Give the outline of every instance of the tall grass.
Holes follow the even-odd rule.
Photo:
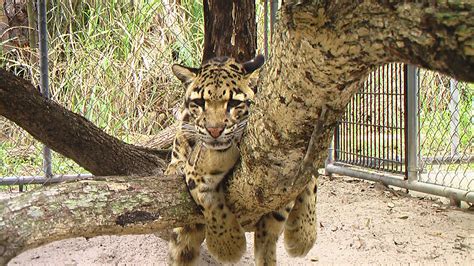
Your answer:
[[[81,1],[75,0],[50,0],[48,4],[49,59],[50,87],[52,98],[70,110],[81,114],[107,132],[128,142],[134,142],[143,135],[154,134],[173,122],[173,111],[179,104],[183,90],[171,72],[171,65],[177,62],[195,66],[199,64],[202,54],[203,32],[203,20],[201,1],[182,0],[180,5],[170,5],[166,0],[139,1],[114,0],[110,1],[92,0]],[[0,176],[34,174],[33,168],[41,169],[41,160],[37,160],[41,146],[16,126],[0,117],[0,137],[1,143]],[[39,80],[37,49],[27,47],[14,49],[0,56],[0,65],[29,79],[36,86]],[[63,165],[53,162],[55,172],[66,172]],[[31,166],[25,167],[11,167],[14,163]],[[55,155],[55,160],[65,161]],[[65,164],[73,165],[70,161]]]

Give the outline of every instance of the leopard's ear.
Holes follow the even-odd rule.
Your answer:
[[[265,60],[264,56],[260,54],[253,58],[253,59],[242,64],[247,75],[250,74],[251,74],[258,69],[264,64]]]
[[[263,66],[265,59],[263,55],[260,54],[251,60],[244,63],[243,64],[244,69],[246,73],[246,79],[247,79],[249,83],[249,87],[253,90],[254,93],[257,93],[258,82],[259,74],[257,70]]]
[[[196,76],[199,71],[199,69],[183,66],[178,64],[174,64],[172,67],[173,74],[184,84],[188,84],[192,82]]]

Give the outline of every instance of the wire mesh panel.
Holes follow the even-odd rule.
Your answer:
[[[76,1],[48,0],[47,12],[49,48],[49,79],[51,99],[62,105],[67,109],[80,114],[108,133],[129,143],[138,143],[173,123],[174,114],[179,106],[184,92],[179,82],[171,72],[171,64],[180,63],[189,66],[199,66],[202,56],[204,21],[202,1],[147,0],[135,1],[118,0],[110,1],[89,0],[85,1]],[[34,182],[34,178],[44,176],[42,151],[43,145],[35,140],[27,133],[3,117],[0,117],[0,184],[8,179],[20,183]],[[31,81],[36,87],[39,83],[39,69],[38,50],[34,45],[10,46],[6,44],[0,50],[0,66],[5,68]],[[76,175],[88,172],[75,163],[54,152],[52,158],[52,175]],[[263,52],[263,2],[259,1],[256,6],[258,26],[258,47]]]
[[[420,181],[474,192],[474,115],[473,111],[474,103],[474,84],[460,82],[438,73],[421,69],[419,73],[419,139],[420,146],[418,154],[419,160]]]
[[[383,66],[371,73],[359,91],[354,96],[349,104],[343,117],[335,132],[335,161],[373,169],[395,173],[405,174],[406,170],[405,163],[405,93],[406,89],[405,80],[405,66],[401,64],[389,64]]]

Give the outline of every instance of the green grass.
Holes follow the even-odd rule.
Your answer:
[[[107,132],[130,143],[134,143],[145,135],[153,135],[174,122],[173,111],[180,103],[184,91],[181,85],[171,72],[171,66],[174,62],[197,67],[201,61],[204,36],[204,23],[202,1],[182,0],[180,6],[167,6],[160,0],[142,0],[136,1],[114,0],[109,1],[93,0],[50,0],[48,4],[49,64],[50,87],[52,98],[70,110],[82,115]],[[31,175],[42,175],[41,145],[22,130],[5,119],[0,118],[0,176]],[[38,49],[26,47],[13,49],[5,54],[0,54],[0,67],[4,67],[30,80],[36,87],[39,83]],[[55,153],[53,159],[53,174],[60,174],[86,172],[81,167]],[[257,2],[259,21],[263,22],[263,3]],[[263,45],[263,38],[259,38],[259,44]],[[173,60],[173,54],[178,56],[177,61]],[[259,33],[263,32],[263,28],[259,26]]]
[[[42,152],[43,146],[41,143],[37,143],[30,145],[25,148],[8,141],[4,141],[0,143],[0,178],[3,176],[22,176],[27,175],[40,176],[44,176],[43,167]],[[86,173],[88,172],[81,167],[60,155],[60,154],[55,153],[52,157],[52,169],[53,173],[68,173],[73,174]]]
[[[428,157],[445,155],[450,153],[452,142],[452,133],[451,123],[452,115],[449,109],[449,105],[451,98],[451,94],[449,86],[449,78],[432,72],[424,70],[420,72],[422,77],[421,81],[420,100],[419,104],[420,108],[419,112],[420,118],[420,134],[421,154]],[[457,126],[457,133],[459,140],[458,152],[462,153],[473,154],[474,150],[473,142],[474,138],[474,113],[473,109],[474,99],[474,84],[459,82],[457,88],[459,95],[459,102],[456,109],[458,113],[459,123]]]
[[[143,135],[155,134],[173,122],[173,109],[180,103],[183,90],[179,81],[175,79],[171,72],[171,66],[174,62],[172,52],[178,52],[178,62],[196,66],[201,60],[203,36],[203,22],[202,5],[200,1],[186,0],[172,10],[159,0],[149,1],[135,1],[132,7],[130,1],[68,0],[52,0],[48,2],[49,60],[50,86],[52,98],[70,110],[79,113],[110,134],[128,142],[134,142]],[[11,123],[0,117],[0,176],[25,175],[41,174],[42,162],[40,150],[42,146]],[[0,65],[30,80],[36,86],[39,82],[37,49],[27,47],[14,49],[5,54],[0,54]],[[53,173],[74,173],[85,171],[56,153],[53,157]],[[168,16],[172,12],[174,16]]]

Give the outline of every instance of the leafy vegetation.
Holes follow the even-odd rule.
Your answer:
[[[176,5],[175,1],[159,0],[145,0],[133,1],[113,0],[109,1],[93,0],[50,0],[48,4],[49,64],[50,87],[52,98],[67,108],[82,115],[107,132],[130,143],[138,142],[145,135],[155,134],[172,123],[183,92],[181,86],[171,73],[171,65],[176,62],[196,67],[200,64],[204,37],[203,30],[204,23],[202,1],[182,0]],[[0,116],[0,176],[33,175],[42,175],[41,145],[22,130]],[[30,80],[35,85],[39,85],[38,49],[29,47],[15,47],[0,56],[0,66],[5,67]],[[85,172],[73,162],[55,154],[53,158],[53,173],[70,173]],[[263,8],[259,1],[257,11],[262,23]],[[263,38],[259,38],[259,44],[263,45]]]

